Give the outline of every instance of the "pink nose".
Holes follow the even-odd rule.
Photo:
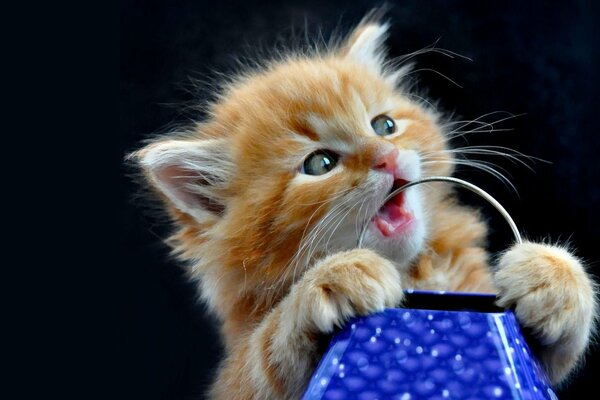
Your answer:
[[[396,171],[397,167],[397,159],[399,152],[397,148],[393,148],[391,151],[387,151],[375,158],[374,165],[373,169],[383,170],[392,174]]]

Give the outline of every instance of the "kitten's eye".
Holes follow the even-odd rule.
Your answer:
[[[327,173],[333,169],[337,164],[339,157],[337,154],[327,151],[323,150],[319,150],[309,155],[305,160],[302,166],[301,172],[308,175],[322,175]]]
[[[393,119],[386,115],[380,115],[371,120],[371,125],[376,134],[380,136],[384,136],[392,134],[396,132],[396,125]]]

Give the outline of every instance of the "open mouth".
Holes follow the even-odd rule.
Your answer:
[[[412,224],[414,220],[414,215],[406,208],[405,195],[404,190],[386,201],[378,211],[373,220],[375,225],[385,237],[389,237],[398,235],[406,231]],[[396,179],[389,193],[391,193],[397,189],[408,183],[408,181],[401,179]]]

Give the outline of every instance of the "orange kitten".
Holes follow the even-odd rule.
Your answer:
[[[451,153],[445,151],[448,142],[435,112],[412,100],[398,85],[406,71],[385,63],[383,44],[387,26],[366,20],[340,45],[312,55],[291,55],[260,70],[242,76],[229,85],[210,108],[209,118],[184,133],[158,139],[133,155],[142,167],[147,181],[162,198],[178,229],[169,240],[176,254],[189,265],[189,275],[199,282],[201,295],[220,319],[227,353],[211,391],[212,399],[287,399],[300,397],[320,356],[318,340],[351,317],[400,305],[405,288],[463,291],[499,292],[501,306],[514,306],[522,325],[532,328],[543,345],[540,356],[553,383],[562,382],[585,352],[592,329],[595,306],[594,286],[578,260],[564,249],[532,242],[514,246],[501,257],[496,274],[492,274],[483,245],[486,229],[476,212],[458,204],[447,184],[413,187],[382,205],[388,192],[404,182],[431,175],[451,175],[452,169]],[[369,223],[365,249],[355,249],[361,224]]]

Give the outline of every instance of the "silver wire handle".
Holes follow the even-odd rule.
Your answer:
[[[384,202],[386,202],[394,196],[410,187],[428,182],[435,182],[440,181],[451,182],[459,185],[482,197],[490,203],[503,217],[509,225],[518,244],[522,244],[522,238],[518,229],[513,219],[501,204],[494,198],[484,190],[466,181],[454,177],[436,176],[432,176],[413,181],[408,183],[393,191],[385,198]],[[368,220],[364,225],[358,239],[358,248],[362,248],[363,241],[369,224]]]

